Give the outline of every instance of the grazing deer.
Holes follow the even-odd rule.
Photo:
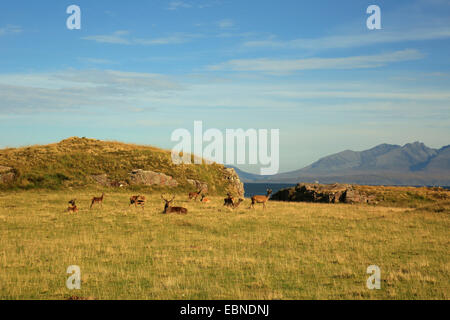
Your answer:
[[[209,203],[210,201],[210,199],[204,195],[202,195],[201,198],[200,202],[205,203]]]
[[[233,201],[234,199],[230,193],[227,193],[227,198],[224,199],[224,206],[230,207],[228,206],[233,206],[234,202]]]
[[[256,195],[251,197],[251,201],[252,201],[250,208],[254,208],[254,205],[257,203],[262,203],[263,205],[263,209],[267,208],[266,207],[266,203],[270,197],[272,190],[271,189],[267,189],[267,195]]]
[[[189,200],[195,199],[194,200],[196,201],[198,196],[202,193],[203,189],[201,189],[196,192],[190,192],[189,195]]]
[[[136,208],[139,205],[144,209],[146,199],[145,196],[138,195],[136,196],[131,196],[130,198],[130,202],[129,206],[133,205],[134,204]]]
[[[236,209],[241,203],[242,202],[245,200],[240,198],[237,202],[232,204],[232,209]]]
[[[91,201],[90,209],[92,209],[92,207],[95,203],[99,203],[102,207],[103,205],[104,194],[103,192],[101,197],[93,197]]]
[[[77,199],[73,199],[68,202],[70,205],[67,210],[69,213],[71,212],[75,213],[78,212],[78,209],[75,202],[76,200]]]
[[[163,197],[163,195],[161,195],[162,200],[165,201],[165,205],[163,213],[165,214],[172,213],[183,214],[187,214],[188,210],[186,208],[180,207],[173,207],[170,205],[173,201],[175,198],[175,196],[173,196],[171,200],[168,200]]]

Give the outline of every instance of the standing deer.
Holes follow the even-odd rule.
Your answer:
[[[129,206],[133,205],[134,204],[136,208],[139,205],[144,209],[146,199],[145,196],[138,195],[136,196],[131,196],[130,198],[130,202]]]
[[[270,197],[270,195],[272,192],[272,190],[271,189],[267,189],[267,195],[256,195],[251,197],[251,201],[252,201],[250,208],[254,208],[254,205],[257,203],[262,203],[263,205],[263,209],[267,208],[266,207],[266,203]]]
[[[234,203],[233,202],[234,199],[230,193],[227,193],[227,198],[224,199],[224,206],[230,207],[228,206],[233,206]]]
[[[78,208],[75,203],[76,199],[73,199],[68,202],[70,205],[67,210],[70,213],[71,212],[75,213],[78,212]]]
[[[102,193],[101,197],[93,197],[91,201],[90,209],[92,209],[92,207],[95,203],[99,203],[103,208],[103,205],[104,193]]]
[[[165,205],[163,213],[166,214],[172,213],[183,214],[187,214],[188,210],[186,208],[180,207],[173,207],[170,205],[173,201],[175,198],[175,196],[173,196],[171,200],[168,200],[163,197],[163,195],[161,195],[162,200],[165,201]]]
[[[189,198],[190,200],[194,199],[196,201],[198,196],[202,193],[203,189],[201,189],[196,192],[190,192],[189,194]]]

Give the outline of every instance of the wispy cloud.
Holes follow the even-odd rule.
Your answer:
[[[418,51],[413,49],[406,49],[406,50],[384,53],[376,55],[356,56],[337,58],[318,58],[296,59],[273,59],[269,58],[251,59],[240,59],[232,60],[219,64],[210,66],[206,69],[213,71],[223,70],[228,71],[248,71],[261,72],[271,74],[285,74],[303,70],[332,69],[350,69],[373,68],[384,66],[390,63],[404,61],[421,59],[424,55]]]
[[[18,26],[12,25],[7,25],[7,26],[0,28],[0,36],[2,36],[12,34],[17,34],[22,32],[22,28]]]
[[[109,108],[122,109],[138,105],[149,108],[154,106],[150,103],[150,96],[155,101],[171,92],[183,90],[183,86],[169,77],[158,74],[126,72],[111,70],[67,70],[58,72],[31,74],[10,74],[0,75],[0,99],[2,103],[0,107],[0,113],[21,113],[41,111],[62,111],[81,108],[89,108],[94,109]]]
[[[167,10],[176,10],[186,8],[196,8],[201,9],[208,8],[219,5],[223,2],[219,0],[209,0],[201,2],[197,1],[192,1],[176,0],[174,1],[170,1]]]
[[[153,38],[149,39],[141,38],[136,38],[132,40],[132,43],[142,45],[162,45],[179,44],[189,42],[193,39],[203,37],[201,34],[178,33],[177,33],[175,34],[169,35],[165,37]]]
[[[226,29],[233,28],[235,25],[234,21],[230,19],[224,19],[219,21],[218,20],[217,25],[222,29]]]
[[[111,60],[100,58],[95,58],[83,57],[79,57],[78,60],[85,63],[94,64],[114,64],[117,63]]]
[[[387,87],[382,91],[370,91],[367,87],[361,90],[336,90],[332,91],[326,90],[269,90],[265,92],[266,95],[274,98],[283,99],[345,99],[368,100],[388,100],[395,101],[399,100],[420,101],[434,101],[441,100],[446,101],[450,100],[450,93],[446,92],[438,91],[417,92],[409,90],[403,90],[387,91]],[[371,103],[372,107],[382,110],[381,105],[379,104]],[[358,103],[359,108],[366,109],[368,103],[364,104]],[[393,105],[390,105],[391,109]],[[340,106],[344,107],[345,105]]]
[[[185,43],[191,41],[192,39],[204,36],[200,34],[182,33],[176,33],[168,35],[163,37],[153,38],[143,38],[131,37],[129,31],[117,31],[112,34],[108,35],[96,35],[84,37],[81,39],[85,40],[94,41],[100,43],[116,44],[127,45],[145,45],[149,46],[156,45],[165,45]]]
[[[101,43],[118,44],[125,44],[127,45],[132,43],[125,37],[130,33],[127,31],[117,31],[112,34],[108,35],[96,35],[84,37],[81,39],[88,40],[89,40]]]
[[[167,9],[170,10],[176,10],[180,8],[191,8],[192,6],[193,5],[184,1],[171,1]]]
[[[290,40],[278,40],[273,37],[266,40],[248,41],[243,44],[246,47],[265,48],[312,49],[317,50],[321,49],[344,48],[359,47],[384,43],[392,43],[414,41],[445,39],[450,37],[450,27],[444,27],[440,28],[427,28],[411,30],[397,31],[397,32],[382,30],[378,30],[375,32],[368,32],[363,34],[334,36],[322,37],[314,39],[308,38],[302,38]]]

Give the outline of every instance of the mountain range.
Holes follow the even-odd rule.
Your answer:
[[[362,151],[347,150],[324,157],[308,166],[301,169],[269,176],[264,176],[248,173],[236,168],[235,169],[243,182],[270,183],[296,183],[300,182],[343,183],[378,185],[431,185],[450,186],[450,145],[437,149],[430,148],[420,142],[415,142],[403,145],[381,144],[373,148]]]

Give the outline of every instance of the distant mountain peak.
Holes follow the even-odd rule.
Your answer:
[[[367,184],[381,184],[390,185],[394,184],[413,185],[450,185],[450,145],[437,149],[427,147],[423,142],[416,141],[402,146],[384,143],[363,151],[357,151],[347,150],[324,157],[302,169],[290,172],[282,173],[269,177],[259,176],[241,172],[238,174],[245,174],[245,181],[272,182],[284,182],[288,183],[312,181],[318,180],[322,182],[337,182]]]
[[[408,143],[403,146],[403,148],[411,147],[418,148],[428,148],[424,143],[417,141],[416,141],[412,143]]]

